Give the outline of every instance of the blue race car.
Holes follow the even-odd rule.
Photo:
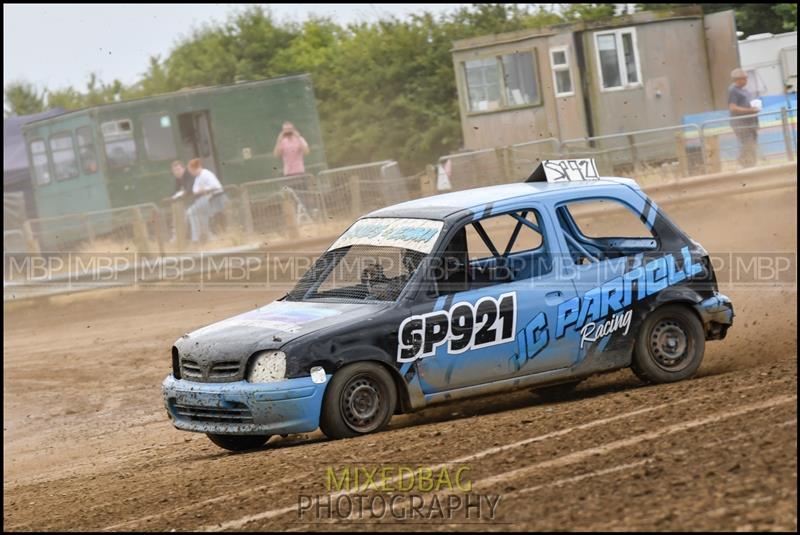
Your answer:
[[[720,293],[706,250],[681,231],[630,179],[599,177],[591,160],[544,161],[525,183],[486,187],[414,200],[377,210],[360,218],[333,243],[286,296],[263,307],[185,334],[172,346],[172,373],[162,382],[163,396],[171,419],[178,429],[206,433],[217,446],[236,451],[261,447],[271,436],[321,430],[330,438],[350,437],[381,430],[394,414],[410,412],[439,402],[533,387],[543,394],[569,389],[589,375],[629,367],[645,382],[668,383],[692,377],[702,362],[705,340],[723,339],[734,318],[731,301]]]

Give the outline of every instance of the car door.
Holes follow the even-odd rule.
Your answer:
[[[431,276],[434,293],[413,307],[410,320],[423,342],[415,362],[423,394],[432,394],[568,367],[574,363],[577,356],[575,340],[555,339],[552,335],[558,304],[575,296],[574,285],[560,273],[558,242],[550,237],[554,231],[552,219],[539,207],[529,205],[518,209],[464,223],[449,234],[447,244],[433,262],[439,272]],[[401,325],[400,338],[410,349],[411,341]]]
[[[555,208],[556,218],[569,252],[567,258],[571,266],[577,297],[561,305],[556,335],[575,339],[578,351],[578,363],[593,357],[599,369],[616,367],[629,359],[639,320],[632,294],[631,275],[644,268],[649,259],[661,256],[657,237],[653,230],[652,220],[642,215],[649,210],[643,198],[624,190],[605,191],[595,190],[592,196],[561,202]]]

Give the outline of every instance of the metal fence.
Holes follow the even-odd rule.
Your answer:
[[[685,176],[691,174],[690,168],[698,164],[697,158],[693,157],[691,165],[688,160],[693,154],[684,148],[684,139],[693,136],[697,137],[700,130],[699,126],[694,124],[686,124],[610,135],[598,136],[591,138],[565,140],[561,145],[562,157],[590,157],[595,159],[601,172],[612,175],[633,176],[647,174],[665,167],[674,175]]]
[[[498,183],[505,181],[506,169],[506,157],[499,152],[504,149],[484,149],[480,150],[463,152],[441,157],[437,165],[448,174],[451,189],[456,190],[468,189],[482,185]]]
[[[71,252],[127,252],[156,253],[163,250],[163,239],[165,228],[159,208],[153,202],[126,207],[28,220],[23,224],[22,231],[28,252],[66,253]]]
[[[411,176],[403,176],[396,161],[389,160],[325,170],[316,175],[308,174],[255,181],[224,187],[223,207],[211,223],[212,242],[193,242],[186,213],[188,202],[183,198],[166,198],[156,205],[151,203],[109,210],[29,220],[20,229],[4,233],[4,251],[24,249],[28,252],[124,251],[155,252],[216,248],[264,242],[265,237],[294,240],[303,226],[316,226],[316,233],[333,233],[361,214],[398,202],[438,193],[438,174],[446,173],[451,191],[524,180],[542,160],[575,157],[594,157],[602,174],[633,177],[641,181],[671,179],[726,170],[749,163],[741,161],[744,147],[742,132],[749,120],[755,139],[755,165],[795,160],[797,151],[796,109],[783,109],[745,117],[723,119],[565,141],[549,138],[502,147],[457,153],[439,158],[438,167],[430,166],[426,172]]]
[[[607,135],[563,140],[550,138],[501,147],[457,153],[441,157],[438,162],[440,170],[446,170],[452,189],[457,190],[486,185],[518,181],[528,176],[542,160],[568,158],[594,158],[601,173],[612,176],[631,176],[644,182],[656,179],[675,179],[745,166],[741,156],[743,144],[736,132],[743,130],[738,125],[755,121],[757,164],[795,160],[797,150],[796,109],[785,109],[765,112],[750,116],[712,120],[697,124],[692,123]]]
[[[4,236],[3,241],[4,253],[9,253],[26,252],[28,249],[24,235],[21,229],[12,229],[10,230],[4,230]]]
[[[763,163],[777,163],[795,160],[797,151],[797,132],[796,128],[797,110],[793,108],[784,108],[780,110],[764,112],[753,115],[705,121],[700,126],[700,134],[707,171],[714,172],[737,167],[750,167]]]

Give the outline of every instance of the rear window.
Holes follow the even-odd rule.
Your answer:
[[[625,204],[613,199],[592,199],[592,200],[567,203],[564,206],[571,216],[579,230],[583,235],[589,238],[653,238],[653,234],[637,214],[636,214]]]

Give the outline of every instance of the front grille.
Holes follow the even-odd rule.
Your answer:
[[[183,358],[181,361],[181,376],[185,378],[202,378],[202,368],[200,364],[196,361],[187,358]]]
[[[203,372],[207,369],[205,365],[195,360],[188,358],[181,358],[181,377],[188,379],[195,379],[214,382],[215,380],[223,382],[237,379],[240,371],[240,361],[225,361],[213,362],[210,366],[206,377]]]
[[[209,373],[209,378],[226,378],[230,376],[238,374],[240,367],[239,361],[223,361],[212,363],[211,369]]]
[[[222,407],[212,407],[173,403],[173,409],[178,418],[184,418],[194,422],[228,423],[253,424],[252,412],[245,404],[233,402],[230,406]]]

